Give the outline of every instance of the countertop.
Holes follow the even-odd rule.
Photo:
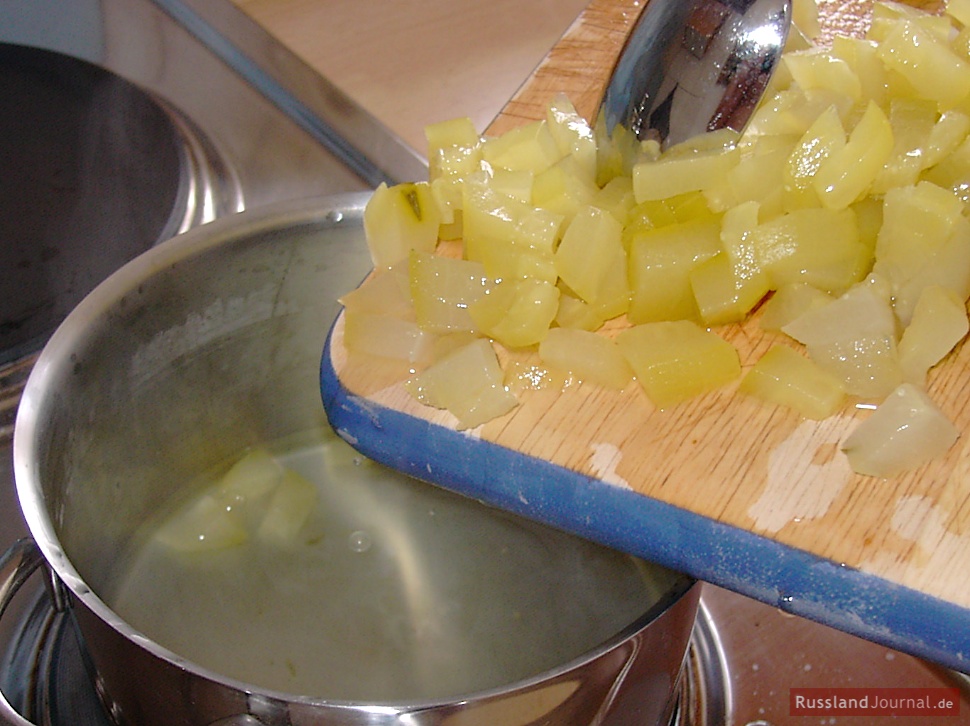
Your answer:
[[[460,116],[469,116],[483,131],[586,5],[586,0],[493,0],[487,3],[471,0],[328,0],[235,0],[238,6],[308,64],[331,81],[415,149],[424,154],[424,128],[427,124]]]

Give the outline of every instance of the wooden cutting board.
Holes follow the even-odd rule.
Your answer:
[[[333,426],[366,455],[427,480],[647,558],[795,613],[961,670],[970,669],[970,436],[962,437],[946,457],[897,479],[883,480],[853,475],[838,447],[867,412],[853,409],[823,422],[807,421],[792,413],[737,396],[731,386],[666,411],[657,410],[634,385],[621,394],[582,384],[561,390],[525,391],[516,410],[471,432],[456,432],[451,415],[418,404],[402,389],[400,368],[348,357],[342,343],[342,322],[338,320],[324,354],[321,379],[325,405]],[[554,93],[565,92],[586,118],[594,116],[612,67],[641,8],[639,0],[594,0],[487,130],[492,135],[541,117]],[[930,393],[962,431],[970,431],[970,346],[964,345],[931,374]],[[872,2],[819,0],[824,34],[864,32]],[[753,321],[717,330],[737,347],[744,368],[750,367],[774,340]],[[911,2],[937,10],[940,3]]]

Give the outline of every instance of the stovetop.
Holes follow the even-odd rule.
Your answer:
[[[54,51],[112,74],[146,92],[182,144],[169,214],[144,235],[141,244],[148,248],[169,236],[218,217],[279,200],[372,188],[382,182],[426,177],[425,161],[332,85],[303,64],[226,0],[73,0],[68,13],[60,0],[18,0],[0,5],[0,42]],[[674,722],[679,725],[779,726],[805,721],[789,717],[789,690],[796,687],[959,687],[964,713],[970,713],[970,689],[965,678],[897,652],[798,618],[707,584]],[[69,615],[53,611],[40,581],[22,591],[0,623],[0,687],[22,714],[38,724],[110,724],[95,694]],[[51,316],[0,354],[0,552],[27,533],[12,484],[11,438],[17,402],[35,355],[62,312],[54,309]],[[65,274],[71,295],[83,295],[96,275],[79,283],[72,274],[75,258]],[[0,332],[14,329],[19,322],[0,316]],[[886,722],[854,716],[853,726]],[[915,717],[892,719],[893,724],[925,723]],[[24,255],[22,269],[34,260]],[[57,259],[54,251],[39,257]]]

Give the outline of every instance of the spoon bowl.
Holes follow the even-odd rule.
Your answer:
[[[791,0],[649,0],[616,64],[598,112],[609,136],[620,125],[640,141],[656,140],[663,149],[702,134],[727,128],[740,133],[746,126],[765,91],[787,41],[792,15]]]

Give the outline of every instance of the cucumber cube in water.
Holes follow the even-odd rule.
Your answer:
[[[158,529],[154,536],[157,542],[176,551],[185,552],[202,552],[238,546],[246,542],[248,538],[248,532],[238,514],[234,512],[216,497],[208,494],[189,503]]]
[[[249,452],[228,470],[221,479],[216,491],[220,499],[224,499],[228,506],[246,505],[267,495],[282,480],[285,470],[265,449],[258,449]]]
[[[282,478],[272,494],[267,511],[257,529],[257,536],[263,541],[280,546],[294,545],[301,530],[309,518],[317,502],[317,491],[313,484],[300,474],[291,470],[285,470]]]

